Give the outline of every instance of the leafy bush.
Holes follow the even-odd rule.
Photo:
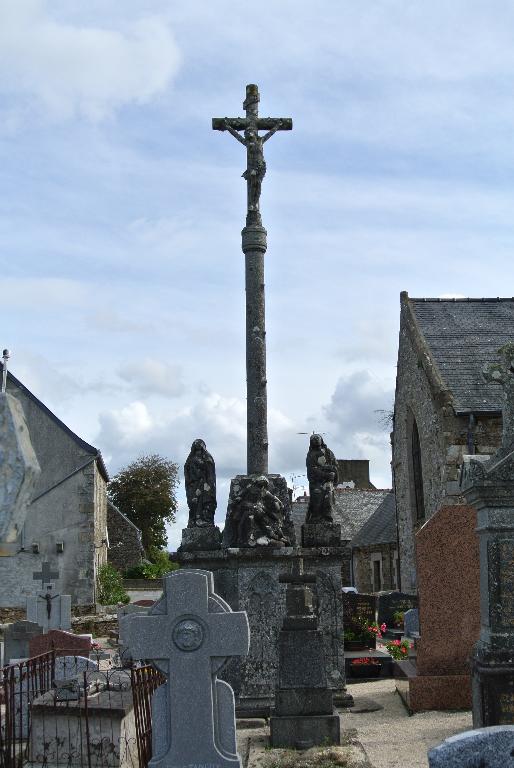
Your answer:
[[[130,602],[130,598],[123,586],[122,574],[109,563],[106,563],[99,568],[97,579],[97,599],[100,604],[105,605],[113,605],[119,603],[125,604]]]
[[[169,572],[180,568],[177,563],[170,561],[168,554],[165,550],[152,550],[151,554],[153,562],[147,560],[131,568],[124,572],[124,577],[130,579],[157,579]]]

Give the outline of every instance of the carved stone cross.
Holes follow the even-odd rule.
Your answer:
[[[514,449],[514,343],[507,343],[498,350],[498,355],[502,358],[503,362],[497,362],[486,364],[483,368],[482,372],[484,379],[488,382],[502,385],[504,404],[502,411],[502,444],[501,453],[507,453]]]
[[[277,130],[292,130],[292,118],[258,118],[258,105],[260,98],[257,84],[248,84],[246,88],[246,98],[243,103],[246,113],[246,118],[213,118],[212,123],[213,130],[228,131],[247,148],[247,168],[243,175],[247,182],[247,225],[260,224],[260,198],[262,181],[266,172],[266,164],[264,158],[263,145]],[[268,131],[264,136],[259,136],[259,129]],[[239,132],[244,131],[244,139]]]
[[[227,603],[214,593],[212,572],[192,569],[174,572],[165,577],[163,598],[151,608],[150,614],[130,614],[120,619],[120,637],[134,658],[149,660],[168,677],[168,682],[154,693],[153,705],[154,756],[148,765],[152,768],[185,768],[190,765],[235,768],[240,765],[236,749],[233,692],[229,685],[215,677],[230,656],[247,654],[249,645],[249,630],[246,612],[232,612]]]
[[[251,84],[246,86],[246,98],[243,104],[247,116],[243,118],[212,118],[213,130],[227,131],[247,148],[247,168],[243,175],[247,182],[247,208],[246,225],[242,231],[242,249],[245,255],[246,325],[247,432],[247,475],[266,475],[268,470],[267,399],[265,310],[264,255],[267,248],[266,231],[262,225],[260,210],[261,185],[266,171],[263,149],[263,145],[277,130],[292,130],[292,118],[259,118],[258,113],[259,93],[257,85]],[[259,137],[259,130],[267,130],[266,134]]]
[[[51,581],[57,580],[60,575],[58,571],[52,571],[50,563],[44,562],[42,566],[42,570],[39,572],[33,572],[33,580],[41,580],[43,587]]]

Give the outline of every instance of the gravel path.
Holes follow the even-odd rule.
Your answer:
[[[357,709],[361,700],[372,700],[384,708],[377,711],[356,713],[342,711],[341,718],[342,729],[356,728],[357,739],[363,746],[374,768],[428,768],[427,750],[436,745],[449,736],[472,728],[471,712],[424,712],[412,716],[408,715],[399,696],[395,691],[394,680],[386,679],[348,686],[349,692],[353,695]]]

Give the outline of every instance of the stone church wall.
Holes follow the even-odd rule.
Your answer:
[[[409,307],[402,303],[396,388],[393,439],[393,470],[399,526],[401,573],[401,590],[408,592],[416,592],[415,536],[422,524],[416,518],[412,456],[412,425],[415,418],[419,434],[425,515],[425,521],[430,519],[441,506],[465,503],[458,488],[462,455],[469,453],[468,441],[472,441],[474,453],[491,453],[501,441],[501,417],[497,415],[479,415],[471,433],[468,416],[455,416],[451,393],[446,389],[427,352],[425,343],[412,320]]]
[[[59,571],[60,577],[55,583],[55,592],[72,595],[72,604],[91,604],[95,602],[95,565],[106,560],[106,547],[100,543],[106,534],[106,504],[105,481],[100,472],[95,457],[82,448],[64,428],[23,390],[12,385],[8,388],[21,402],[35,452],[42,469],[27,514],[25,525],[20,540],[20,551],[16,556],[0,558],[0,608],[25,607],[27,595],[39,594],[42,583],[33,579],[33,573],[41,570],[43,561],[49,562],[52,569]],[[33,545],[38,545],[35,553]]]

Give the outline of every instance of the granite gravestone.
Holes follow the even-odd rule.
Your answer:
[[[468,731],[449,738],[428,752],[429,768],[514,768],[514,726],[494,726],[476,730]]]
[[[483,373],[486,380],[502,385],[504,404],[502,412],[502,445],[493,457],[464,456],[461,484],[466,499],[477,511],[477,529],[480,545],[480,606],[481,618],[480,637],[474,649],[472,664],[473,726],[478,727],[508,724],[514,724],[514,343],[508,343],[498,351],[501,361],[484,367]]]
[[[247,654],[249,642],[248,620],[244,612],[233,613],[227,603],[214,593],[212,573],[198,570],[179,570],[164,577],[164,596],[151,609],[148,615],[129,615],[120,620],[120,636],[135,658],[150,660],[169,680],[154,693],[152,705],[154,743],[150,767],[174,768],[191,764],[216,766],[220,768],[237,768],[241,763],[236,749],[234,699],[230,685],[216,678],[229,656]]]
[[[361,619],[369,624],[376,622],[376,613],[377,599],[375,595],[369,595],[362,593],[342,592],[344,629],[349,630],[357,634],[360,633],[362,626]]]
[[[405,636],[411,638],[419,636],[419,610],[416,608],[407,610],[404,614],[404,632]]]
[[[388,630],[394,629],[394,614],[397,612],[404,612],[412,608],[417,608],[418,598],[410,594],[396,591],[378,594],[377,608],[378,620],[379,625],[386,623]]]
[[[71,678],[82,677],[83,673],[90,673],[98,671],[99,667],[98,663],[86,657],[78,656],[60,656],[55,659],[53,679],[63,681]]]
[[[36,656],[54,650],[60,655],[70,654],[74,652],[78,655],[87,657],[91,650],[91,636],[83,636],[60,630],[56,630],[50,629],[48,633],[35,636],[29,642],[30,656]]]
[[[40,625],[45,633],[52,629],[71,630],[71,595],[52,594],[52,587],[48,585],[46,591],[42,593],[28,597],[27,600],[27,619]]]
[[[273,747],[307,748],[317,745],[334,745],[340,742],[340,728],[339,717],[334,709],[332,691],[328,688],[322,638],[313,609],[312,593],[308,585],[316,582],[315,574],[304,574],[302,558],[298,556],[293,559],[293,574],[281,576],[280,581],[287,584],[286,597],[286,613],[279,638],[279,664],[278,685],[275,698],[275,709],[270,720],[270,742]]]
[[[20,621],[8,625],[4,634],[4,660],[7,665],[11,659],[20,659],[27,658],[32,655],[30,652],[30,643],[33,638],[43,633],[43,629],[39,624],[29,621]]]

